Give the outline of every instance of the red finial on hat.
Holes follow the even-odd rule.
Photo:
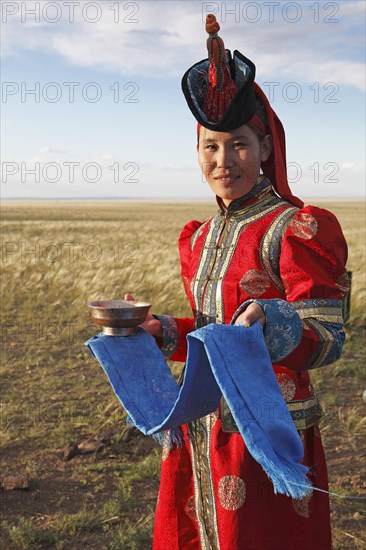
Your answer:
[[[227,61],[225,48],[223,40],[217,34],[221,27],[213,14],[208,14],[206,18],[206,31],[209,35],[207,42],[208,55],[210,63],[208,78],[209,79],[207,92],[202,106],[202,110],[210,120],[219,121],[223,116],[238,90],[237,85],[231,77],[230,70]]]

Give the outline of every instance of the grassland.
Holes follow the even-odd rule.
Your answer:
[[[181,282],[176,241],[182,226],[190,219],[205,220],[216,212],[215,203],[159,203],[71,201],[33,202],[8,201],[2,208],[2,258],[1,467],[3,476],[24,476],[30,488],[1,492],[2,510],[1,535],[4,549],[50,548],[63,549],[150,549],[154,510],[159,480],[159,446],[125,426],[124,415],[100,367],[83,346],[85,340],[97,332],[89,318],[86,302],[103,298],[122,298],[127,291],[153,304],[153,311],[183,316],[190,313]],[[363,327],[365,319],[365,211],[363,203],[321,203],[335,213],[340,221],[349,244],[349,268],[353,273],[351,315],[343,358],[335,364],[313,373],[313,382],[320,396],[325,413],[321,429],[329,466],[330,487],[332,491],[352,495],[365,494],[363,433],[366,423],[362,393],[365,388]],[[335,550],[366,548],[365,512],[360,501],[333,498],[331,502]],[[97,452],[64,459],[72,445],[89,438],[103,443]],[[183,365],[171,364],[176,375]]]

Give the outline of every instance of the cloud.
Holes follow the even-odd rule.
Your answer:
[[[36,162],[43,166],[48,163],[55,163],[61,166],[67,166],[68,163],[78,163],[78,166],[84,166],[89,163],[95,163],[104,168],[109,168],[112,162],[119,162],[111,153],[101,153],[88,158],[84,156],[75,159],[74,155],[61,160],[56,160],[55,155],[61,154],[64,155],[68,152],[65,150],[58,150],[48,147],[43,147],[38,150],[40,154],[28,159],[24,163],[27,168],[32,168]]]
[[[28,18],[26,23],[21,23],[19,14],[9,17],[7,23],[3,25],[3,56],[18,56],[25,51],[49,51],[76,66],[91,67],[99,70],[116,72],[126,76],[169,77],[181,76],[186,69],[196,61],[207,56],[202,12],[204,2],[162,2],[131,2],[139,9],[133,14],[125,10],[125,3],[120,3],[119,22],[114,22],[115,11],[111,10],[112,2],[100,2],[101,18],[97,23],[90,23],[82,15],[83,1],[75,11],[75,21],[70,24],[64,3],[61,20],[52,24],[41,17],[38,24]],[[338,2],[339,12],[333,14],[329,9],[330,3],[319,2],[318,23],[314,10],[309,9],[309,3],[301,3],[301,18],[294,24],[285,19],[282,5],[274,11],[274,22],[270,23],[268,11],[264,10],[264,5],[257,3],[261,8],[261,19],[255,23],[248,22],[248,13],[241,10],[238,16],[226,15],[226,22],[222,24],[222,32],[227,48],[238,49],[254,60],[258,68],[257,77],[263,80],[269,77],[288,78],[295,81],[328,83],[332,81],[364,91],[364,64],[357,59],[362,58],[362,16],[364,12],[364,3],[358,2]],[[21,2],[33,10],[35,2]],[[218,10],[224,3],[213,2],[213,7]],[[223,13],[217,12],[218,19],[223,18]],[[326,18],[339,22],[326,23]],[[88,17],[95,16],[90,10]]]
[[[341,4],[341,15],[346,16],[351,17],[349,16],[359,17],[363,18],[365,15],[365,3],[359,0],[353,1],[346,0],[348,1],[343,1]]]
[[[38,152],[42,154],[65,154],[68,152],[65,150],[61,150],[55,149],[51,147],[41,147]]]
[[[158,170],[165,171],[174,171],[178,173],[178,172],[187,171],[191,171],[193,170],[191,166],[182,166],[177,164],[171,163],[165,163],[167,164],[163,164],[155,165],[151,164],[150,168],[157,168]],[[144,169],[146,167],[145,163],[144,165]]]
[[[346,161],[347,162],[342,162],[340,166],[342,170],[349,171],[349,173],[357,173],[361,175],[365,173],[366,166],[364,165],[365,164]]]

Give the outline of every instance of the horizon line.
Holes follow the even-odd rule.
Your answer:
[[[68,201],[114,201],[118,200],[123,201],[165,201],[179,202],[188,201],[186,202],[203,201],[208,202],[215,200],[215,196],[211,198],[207,197],[197,197],[193,198],[179,197],[125,197],[111,196],[109,197],[0,197],[0,201],[57,201],[63,200]],[[321,200],[351,201],[360,200],[366,200],[366,196],[361,195],[349,196],[318,196],[310,195],[308,196],[303,196],[302,199]]]

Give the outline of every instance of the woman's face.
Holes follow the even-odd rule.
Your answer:
[[[197,148],[199,164],[204,175],[213,192],[218,196],[222,198],[225,205],[249,192],[255,184],[260,173],[261,162],[267,160],[271,151],[271,136],[267,135],[261,143],[255,133],[247,124],[229,132],[222,132],[212,131],[203,127],[200,128],[199,141]]]

